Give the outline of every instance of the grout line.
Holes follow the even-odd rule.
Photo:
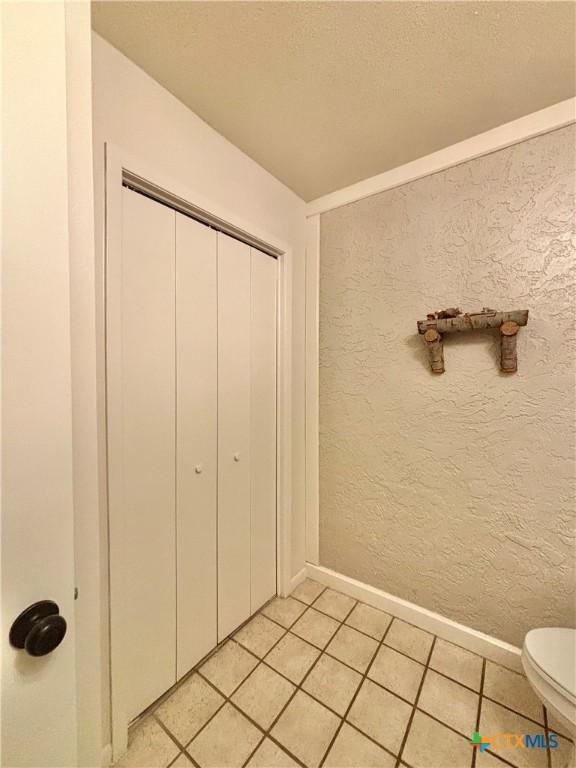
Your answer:
[[[396,768],[399,768],[403,753],[417,708],[418,703],[425,681],[436,642],[438,636],[433,636],[433,640],[429,651],[425,667],[415,699],[413,706],[398,754],[397,759]]]
[[[165,695],[154,704],[153,707],[146,715],[152,715],[163,727],[176,743],[180,744],[155,713],[159,706],[169,700],[174,692],[187,680],[196,674],[216,692],[224,701],[187,743],[185,747],[181,747],[185,750],[189,747],[191,743],[208,724],[221,710],[229,699],[257,667],[258,663],[255,666],[242,680],[236,687],[228,697],[221,691],[207,678],[202,674],[200,670],[202,666],[229,642],[233,640],[232,636],[228,636],[182,678],[176,686],[170,690],[170,696]],[[245,649],[237,643],[237,645],[254,657],[259,663],[261,659],[247,649]],[[239,630],[256,616],[251,616],[235,631],[241,631]],[[279,638],[278,642],[283,638]]]
[[[285,703],[266,731],[266,736],[272,740],[278,746],[297,761],[300,766],[304,764],[270,733],[280,719],[299,691],[308,696],[322,706],[326,706],[302,688],[306,680],[322,656],[323,652],[310,643],[290,632],[290,628],[294,626],[296,622],[306,613],[306,609],[286,630],[283,636],[279,639],[275,645],[270,648],[261,661],[261,663],[286,679],[294,686],[294,691]],[[298,684],[288,678],[269,665],[265,660],[275,647],[288,634],[290,634],[308,645],[318,652],[318,655]],[[356,600],[342,621],[339,622],[339,629],[350,614],[356,605]],[[327,707],[325,707],[339,718],[342,716]],[[324,590],[315,598],[317,600],[325,590]]]
[[[255,747],[250,753],[246,759],[242,764],[242,766],[246,766],[250,761],[254,755],[255,754],[266,739],[266,734],[263,734],[261,739],[258,742]]]
[[[283,637],[287,634],[290,634],[297,639],[301,640],[309,645],[318,652],[318,658],[315,660],[314,665],[320,661],[320,657],[324,655],[334,660],[361,677],[364,674],[340,659],[313,645],[307,641],[288,630]],[[285,680],[297,688],[300,688],[304,680],[299,684],[274,667],[264,657],[259,659],[260,663]],[[302,689],[302,691],[326,708],[340,719],[342,719],[343,715],[331,708],[329,704],[321,700],[308,690]],[[371,680],[374,684],[412,706],[414,703],[407,700],[395,692],[386,688],[375,680]],[[381,647],[379,641],[375,641],[379,644],[377,650]],[[256,669],[255,667],[250,674],[251,675]],[[379,746],[378,742],[374,741]],[[278,642],[282,639],[281,637]]]
[[[382,640],[378,640],[372,636],[346,623],[346,620],[339,621],[333,617],[321,612],[324,616],[330,618],[338,623],[338,627],[323,647],[316,645],[309,640],[296,634],[294,627],[302,617],[308,612],[304,611],[290,626],[288,629],[275,620],[263,614],[265,618],[267,618],[277,626],[283,630],[283,634],[274,645],[278,644],[286,634],[290,633],[322,653],[324,653],[342,664],[351,670],[362,675],[362,672],[348,664],[348,663],[330,653],[328,647],[342,626],[345,626],[358,632],[364,636],[398,653],[413,662],[421,666],[426,669],[425,665],[402,651],[389,645]],[[438,675],[468,690],[476,695],[479,695],[479,691],[466,685],[455,679],[431,667],[430,668]],[[265,661],[265,658],[274,646],[273,645],[263,657],[258,657],[251,649],[243,645],[241,640],[237,640],[235,635],[243,627],[240,627],[234,635],[229,638],[238,644],[244,649],[260,660]],[[377,681],[370,679],[380,687],[396,696],[413,707],[414,702],[406,699],[398,693],[388,688]],[[273,667],[268,663],[265,664],[294,685],[294,681],[287,677],[281,672]],[[526,716],[498,702],[494,702],[525,718]],[[384,634],[385,636],[394,619],[392,616],[392,620]],[[307,607],[312,609],[312,604]],[[484,660],[483,657],[478,657]]]
[[[285,710],[289,705],[299,691],[309,695],[302,687],[323,654],[320,650],[315,660],[309,668],[299,684],[297,684],[295,690],[283,709],[275,719],[270,728],[272,728],[278,721]],[[356,603],[354,604],[345,618],[346,618],[353,609]],[[314,650],[319,651],[316,647],[308,643]]]
[[[509,766],[512,768],[518,768],[517,764],[512,763],[510,762],[499,754],[498,755],[495,751],[487,750],[486,749],[486,753],[499,760],[503,763],[503,765]]]
[[[511,707],[484,694],[483,698],[503,708],[512,713],[517,715],[527,721],[541,728],[545,727],[544,723],[533,719],[533,718],[526,715],[519,711],[512,709]]]
[[[151,717],[167,735],[178,747],[180,751],[168,766],[172,766],[180,756],[180,755],[184,753],[196,768],[202,768],[186,751],[185,747],[181,743],[175,736],[159,718],[157,715],[153,714]]]
[[[319,656],[314,663],[315,664],[319,661],[321,656],[325,655],[333,659],[352,671],[353,672],[369,679],[371,683],[394,696],[410,706],[410,707],[414,707],[414,701],[407,700],[397,692],[390,689],[383,685],[378,681],[368,677],[369,669],[371,665],[367,668],[365,675],[361,672],[340,659],[334,656],[327,651],[326,648],[322,650],[296,635],[297,638],[302,640],[319,652]],[[304,681],[303,679],[301,684],[297,684],[292,680],[266,661],[266,657],[271,651],[273,647],[259,661],[285,680],[298,688],[302,685]],[[455,729],[455,728],[422,709],[418,708],[418,710],[462,738],[468,739],[468,736]],[[341,719],[344,719],[342,715],[333,709],[325,702],[319,699],[312,693],[306,690],[302,689],[304,693],[305,693],[327,709]],[[378,742],[353,724],[352,723],[348,723],[378,746],[386,750],[386,748]],[[382,641],[375,641],[379,644],[376,652],[382,647],[390,648],[391,647],[387,645]],[[279,639],[275,645],[279,643],[287,634],[295,634],[290,630],[286,630],[283,636]],[[421,665],[426,671],[426,666],[408,656],[405,657]],[[468,689],[477,696],[479,696],[479,692],[472,689]],[[256,658],[258,658],[255,654],[248,649],[245,649]],[[392,623],[392,621],[384,634],[384,638]],[[235,638],[231,638],[235,642],[240,644]],[[451,679],[451,678],[446,678],[453,682],[458,682]],[[344,626],[344,622],[340,622],[340,626]],[[359,685],[360,688],[363,681]],[[337,631],[336,631],[333,636],[334,637]]]
[[[543,707],[544,716],[545,732],[546,741],[547,763],[548,768],[552,768],[552,763],[551,752],[549,744],[549,736],[548,717],[547,708]]]
[[[384,632],[381,640],[377,642],[377,646],[363,674],[360,682],[352,697],[337,729],[325,752],[319,765],[322,768],[343,726],[344,722],[348,722],[347,718],[355,702],[360,691],[363,686],[374,661],[381,648],[386,637],[393,623],[392,619]],[[340,626],[344,624],[356,606],[357,602],[350,611]],[[379,744],[378,746],[383,747]]]
[[[270,668],[268,664],[264,665],[263,659],[260,659],[250,652],[259,662],[240,682],[227,697],[207,678],[199,671],[196,673],[221,696],[224,696],[224,701],[218,709],[209,719],[197,732],[188,743],[187,748],[216,716],[223,708],[228,703],[257,728],[262,733],[262,737],[254,749],[245,762],[249,760],[262,743],[264,738],[268,737],[300,765],[305,766],[287,747],[279,742],[270,734],[270,730],[272,729],[287,707],[292,699],[299,689],[299,686],[295,686],[294,682],[290,681],[295,687],[294,691],[270,726],[266,729],[257,723],[232,700],[233,696],[261,664]],[[268,654],[273,649],[288,632],[287,629],[283,636],[269,649]],[[317,660],[314,663],[307,674],[311,671]]]
[[[250,654],[258,663],[238,684],[229,695],[226,695],[215,686],[208,678],[204,676],[199,669],[196,673],[200,677],[224,699],[221,705],[194,735],[187,744],[186,749],[190,747],[191,744],[224,707],[228,703],[255,726],[262,733],[262,737],[253,751],[246,760],[249,760],[254,752],[258,749],[265,737],[268,737],[294,759],[297,763],[305,768],[304,764],[283,745],[274,738],[269,732],[289,704],[299,687],[298,685],[292,695],[268,729],[264,729],[250,717],[247,713],[240,709],[232,699],[234,695],[239,689],[248,679],[260,664],[264,664],[263,659],[259,657],[248,649],[244,649],[232,636],[227,639],[228,642],[234,642],[241,648]],[[265,654],[265,656],[269,654],[278,643],[289,633],[289,629],[283,627],[284,633]],[[293,685],[295,685],[293,681],[289,681]],[[312,666],[315,666],[317,659]],[[268,664],[264,665],[270,668]]]
[[[476,689],[463,683],[457,679],[446,674],[430,666],[429,669],[436,674],[451,682],[455,683],[478,696],[479,694],[479,689]],[[484,663],[483,666],[484,669]]]
[[[447,723],[441,720],[436,716],[425,710],[419,707],[415,707],[416,711],[417,711],[423,714],[427,717],[433,720],[447,729],[451,731],[456,735],[468,741],[470,738],[470,734],[465,734],[459,731],[455,728]]]
[[[180,752],[184,749],[183,745],[175,736],[175,735],[170,732],[164,724],[156,715],[152,715],[152,718],[159,726],[169,737],[174,744],[178,747]]]
[[[482,703],[484,686],[486,667],[486,661],[484,658],[482,665],[480,687],[475,731],[479,732],[480,728],[480,724]],[[471,768],[475,768],[476,764],[477,748],[472,748],[472,759]]]
[[[192,764],[195,768],[202,768],[202,767],[192,756],[188,751],[187,749],[184,749],[182,755],[183,753]]]
[[[183,753],[183,751],[180,751],[172,761],[168,764],[168,768],[171,768],[176,762]]]
[[[301,765],[305,765],[285,747],[278,742],[275,738],[269,735],[269,731],[272,725],[267,728],[265,728],[256,722],[233,701],[229,699],[228,703],[254,726],[262,733],[262,737],[253,751],[246,759],[243,764],[244,766],[249,761],[252,755],[258,748],[265,738],[270,738]]]
[[[221,641],[204,656],[189,670],[170,688],[138,715],[129,725],[130,729],[145,720],[148,716],[152,715],[167,701],[211,658],[223,648],[232,638],[232,633]],[[256,613],[244,621],[234,632],[234,634],[238,632],[255,618]],[[245,650],[249,652],[259,660],[257,656],[246,648]],[[264,606],[276,598],[271,598]]]
[[[248,649],[246,649],[254,658],[287,681],[296,688],[292,697],[287,702],[277,717],[276,721],[280,718],[290,701],[303,684],[308,674],[302,680],[299,685],[281,672],[273,667],[265,660],[267,656],[280,641],[288,634],[293,634],[289,628],[281,627],[285,630],[283,634],[278,640],[261,659]],[[468,736],[458,731],[454,728],[436,717],[425,711],[415,707],[415,702],[409,701],[405,699],[396,692],[387,688],[371,678],[368,678],[373,684],[400,699],[410,706],[422,712],[436,722],[445,727],[460,737],[467,739]],[[375,656],[381,647],[388,647],[384,641],[387,634],[391,627],[393,622],[390,623],[383,636],[382,640],[378,642],[378,646],[371,662],[367,668],[357,689],[349,708],[351,707],[363,683],[365,678],[367,678]],[[302,689],[302,691],[343,721],[349,712],[346,712],[344,716],[334,710],[328,705],[309,692]],[[363,674],[346,663],[328,653],[324,650],[319,652],[319,655],[308,672],[312,672],[312,667],[316,665],[324,654],[334,659],[345,666],[349,669],[357,674]],[[380,743],[364,732],[359,728],[347,720],[348,724],[379,747],[388,752],[396,758],[396,756]],[[199,675],[204,679],[221,695],[223,695],[221,691],[202,675]],[[256,666],[243,681],[244,683],[251,674],[255,671]],[[339,623],[339,628],[345,624],[345,619]],[[334,739],[343,725],[341,723]],[[240,645],[233,637],[229,638]],[[241,683],[231,695],[233,695],[242,683]],[[426,672],[427,666],[422,665]],[[431,657],[433,647],[431,647],[430,656]],[[478,696],[478,691],[473,691]],[[293,627],[297,620],[291,625]],[[316,646],[311,646],[318,650]],[[284,747],[279,742],[279,746]],[[413,659],[411,661],[417,661]],[[274,722],[271,727],[275,724]],[[354,609],[352,608],[350,612]]]
[[[310,604],[305,603],[297,598],[291,598],[306,607],[302,612],[287,628],[261,611],[275,599],[274,597],[219,644],[181,679],[177,685],[155,703],[147,714],[151,714],[173,741],[192,762],[195,767],[199,767],[187,750],[191,744],[224,707],[228,703],[260,731],[262,737],[243,765],[246,765],[267,737],[300,765],[304,766],[303,762],[270,733],[299,691],[305,694],[339,718],[340,722],[320,762],[322,767],[345,722],[356,731],[385,751],[396,758],[396,768],[402,765],[409,766],[402,759],[402,755],[416,711],[422,711],[417,705],[430,664],[437,637],[427,632],[433,639],[425,665],[393,647],[392,650],[425,667],[415,701],[410,702],[367,676],[380,649],[388,646],[385,640],[395,620],[404,621],[380,611],[392,619],[380,640],[346,623],[354,610],[361,601],[354,600],[354,604],[342,619],[338,619],[318,609],[315,604],[326,590],[325,587]],[[398,755],[395,755],[388,749],[346,719],[367,677],[374,684],[403,701],[411,706],[412,710]],[[155,710],[164,702],[168,700],[178,687],[195,673],[223,698],[223,702],[212,715],[193,736],[185,748],[155,714]],[[260,665],[267,667],[294,686],[293,692],[268,728],[264,729],[231,700],[240,687],[247,681]],[[357,674],[361,674],[362,678],[343,716],[302,687],[324,654]],[[240,682],[227,697],[199,670],[202,665],[231,641],[255,659],[256,665]],[[289,634],[314,649],[318,655],[298,684],[273,667],[266,659],[281,641]],[[377,646],[367,667],[363,674],[340,659],[327,652],[327,648],[344,625],[375,641]],[[284,631],[261,658],[235,637],[253,619],[260,614]],[[336,622],[337,628],[322,649],[303,638],[298,636],[292,630],[296,623],[312,608]],[[479,725],[482,698],[489,698],[483,695],[486,659],[481,657],[483,661],[480,693],[434,669],[437,674],[467,689],[479,696],[479,704],[477,716],[477,730]],[[466,736],[429,713],[425,712],[427,716],[450,730],[462,738]],[[494,703],[536,724],[542,725],[499,702]],[[474,768],[476,750],[473,750],[472,768]],[[545,729],[548,736],[547,720],[545,712]],[[418,626],[403,622],[423,632]],[[497,756],[504,764],[508,762]]]
[[[378,612],[390,617],[391,620],[395,620],[399,621],[420,631],[433,637],[433,636],[437,637],[441,641],[457,647],[469,654],[484,661],[489,661],[493,664],[501,667],[521,677],[525,677],[523,674],[518,672],[517,670],[500,663],[492,661],[475,652],[470,650],[470,649],[451,640],[447,640],[424,629],[420,626],[412,623],[402,618],[396,616],[388,612],[363,602],[359,599],[357,599],[357,603],[364,605]],[[350,596],[338,591],[331,587],[324,587],[324,591],[327,589],[333,589],[331,590],[340,593],[338,594],[343,594],[348,597]],[[374,637],[358,629],[352,625],[348,625],[369,637]],[[291,594],[290,597],[299,602],[305,602]],[[317,608],[314,609],[322,613],[323,613],[331,618],[335,618],[329,615]],[[403,652],[398,650],[394,648],[394,649],[406,656]],[[314,579],[310,578],[310,580],[315,581]],[[407,656],[407,658],[413,658],[408,656]],[[312,603],[308,606],[311,607]],[[355,597],[350,599],[356,599]],[[473,691],[476,693],[478,691]]]

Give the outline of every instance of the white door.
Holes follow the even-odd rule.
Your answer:
[[[251,437],[251,614],[276,594],[276,363],[277,313],[276,308],[277,286],[277,260],[253,248],[251,254],[251,403],[250,411]]]
[[[176,526],[177,578],[177,675],[179,679],[217,644],[217,584],[216,547],[218,455],[217,448],[217,233],[208,227],[181,214],[176,214],[176,279],[177,483],[177,522]]]
[[[107,267],[108,421],[111,608],[111,640],[113,707],[118,707],[129,722],[174,684],[176,678],[175,445],[175,212],[125,187],[122,191],[122,245],[120,258],[110,258]]]
[[[71,196],[67,176],[81,158],[77,173],[90,174],[91,159],[69,151],[76,124],[67,96],[67,81],[72,73],[79,83],[87,73],[66,52],[68,21],[64,3],[2,3],[2,55],[3,77],[2,131],[3,149],[2,176],[3,209],[2,320],[2,557],[1,586],[2,619],[1,764],[5,766],[76,766],[77,757],[75,670],[72,401],[70,295],[70,260],[75,254],[71,252],[69,206],[84,211],[84,196]],[[8,643],[11,622],[29,605],[46,598],[56,602],[68,627],[62,642],[50,654],[36,658]],[[89,14],[79,19],[78,36],[89,47]],[[85,237],[94,239],[88,226]]]
[[[250,567],[250,361],[250,288],[251,274],[250,247],[220,232],[218,238],[218,529],[218,640],[222,639],[249,617],[251,608]]]

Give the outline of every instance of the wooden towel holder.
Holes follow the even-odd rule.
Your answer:
[[[429,314],[426,320],[417,322],[418,332],[423,335],[428,351],[431,369],[437,375],[445,372],[444,364],[442,334],[452,332],[460,332],[496,328],[500,328],[501,346],[500,369],[506,373],[515,373],[517,369],[516,337],[520,327],[526,325],[528,320],[528,310],[500,311],[484,308],[479,312],[463,313],[457,307]]]

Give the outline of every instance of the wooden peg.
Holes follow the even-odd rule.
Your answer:
[[[519,329],[519,325],[513,321],[507,321],[502,324],[500,328],[501,340],[501,360],[500,367],[502,372],[509,373],[515,373],[517,370],[517,336]]]
[[[436,374],[440,374],[444,373],[444,368],[443,347],[442,338],[439,332],[434,329],[429,329],[424,334],[424,338],[428,351],[430,364],[432,372]]]

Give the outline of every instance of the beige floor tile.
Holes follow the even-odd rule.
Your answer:
[[[184,752],[182,752],[175,761],[170,764],[170,768],[192,768],[193,764],[192,762]]]
[[[553,732],[561,735],[566,738],[570,739],[570,723],[565,720],[561,720],[549,710],[547,710],[548,729]]]
[[[396,759],[347,723],[344,723],[324,763],[325,768],[395,768]]]
[[[306,609],[306,606],[300,602],[291,598],[280,598],[278,597],[261,610],[263,614],[284,627],[289,628],[299,617]]]
[[[295,598],[309,605],[312,604],[325,588],[324,586],[315,581],[310,579],[306,579],[292,591],[292,596]]]
[[[461,683],[478,691],[480,690],[483,658],[442,639],[438,638],[435,644],[430,661],[430,667]]]
[[[314,603],[314,608],[340,621],[343,621],[354,605],[356,601],[352,598],[343,594],[327,588]]]
[[[574,765],[574,763],[569,762],[574,749],[574,745],[572,741],[565,739],[561,737],[557,737],[557,746],[550,749],[551,760],[552,768],[563,768]]]
[[[320,654],[319,650],[289,632],[272,650],[266,658],[266,663],[297,684],[301,682],[305,675]]]
[[[391,691],[408,700],[414,702],[425,670],[424,666],[392,649],[385,646],[381,646],[371,667],[368,676]]]
[[[258,662],[254,657],[234,641],[229,641],[200,668],[201,673],[226,696],[229,696],[254,668]]]
[[[261,664],[256,668],[233,695],[232,701],[253,720],[264,729],[268,729],[295,690],[295,686],[265,665]]]
[[[204,768],[240,768],[255,748],[262,737],[262,733],[245,717],[230,704],[226,704],[210,722],[194,739],[187,749],[192,758]]]
[[[344,715],[362,679],[360,674],[327,655],[323,654],[306,679],[302,687],[313,696],[318,699],[340,715]]]
[[[476,762],[475,764],[476,768],[504,768],[507,764],[494,755],[486,751],[481,752],[477,749],[476,758]]]
[[[400,651],[422,663],[426,663],[433,640],[433,636],[428,633],[398,619],[395,618],[385,638],[385,644]]]
[[[366,678],[352,706],[347,718],[355,726],[392,752],[397,755],[403,739],[412,710],[411,706],[392,694],[384,690]]]
[[[267,737],[258,748],[248,763],[246,768],[289,768],[298,767],[298,763],[291,758],[288,754]]]
[[[465,738],[459,736],[444,726],[422,713],[417,711],[412,722],[402,757],[413,768],[470,768],[472,759],[472,747]]]
[[[164,768],[170,764],[178,754],[180,750],[156,721],[151,716],[129,731],[128,751],[115,764],[115,768]]]
[[[304,692],[298,691],[271,731],[271,735],[282,744],[293,754],[310,768],[317,768],[329,745],[340,722],[339,718]]]
[[[393,618],[388,614],[362,603],[358,603],[346,620],[347,624],[362,632],[371,636],[380,641]]]
[[[532,735],[545,732],[538,725],[507,709],[483,697],[481,711],[479,732],[486,737],[498,734],[528,734]],[[501,753],[504,759],[518,768],[545,768],[547,764],[546,750],[536,749],[512,749],[505,748],[490,750],[497,754]]]
[[[313,608],[309,608],[298,620],[293,626],[290,631],[323,650],[338,628],[339,624],[336,620],[318,611]]]
[[[234,635],[234,639],[253,653],[262,658],[279,639],[284,634],[284,630],[277,624],[260,614],[258,614],[248,623]]]
[[[366,670],[376,651],[378,644],[374,639],[370,638],[350,627],[342,625],[327,647],[326,652],[354,668],[362,673]]]
[[[544,717],[543,706],[524,676],[487,660],[483,694],[501,703],[525,716],[533,719],[540,723],[544,724]]]
[[[418,707],[455,729],[466,737],[474,731],[477,717],[479,696],[461,685],[438,674],[432,670],[428,670],[423,685],[418,702]]]
[[[156,710],[155,714],[178,740],[183,745],[189,742],[198,731],[224,702],[224,698],[199,676],[195,673],[173,693],[171,697]]]

